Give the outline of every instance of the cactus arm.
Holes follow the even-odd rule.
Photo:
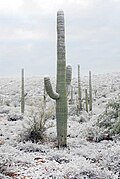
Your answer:
[[[49,77],[45,77],[44,80],[45,88],[47,93],[51,98],[55,100],[59,99],[59,94],[53,91],[53,90],[50,79]]]

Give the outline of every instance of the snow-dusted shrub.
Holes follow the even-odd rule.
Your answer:
[[[15,113],[10,113],[7,118],[9,122],[10,121],[14,121],[21,120],[23,119],[23,115]]]
[[[112,101],[107,104],[104,112],[100,115],[99,115],[98,119],[97,124],[99,127],[104,129],[110,133],[113,134],[120,134],[120,111],[119,113],[120,107],[120,101],[118,100],[116,101]]]
[[[91,141],[98,142],[100,137],[101,136],[103,135],[102,129],[101,131],[100,128],[96,126],[91,127],[87,128],[86,133],[86,135],[85,136],[87,141],[90,141],[93,142]]]
[[[50,108],[46,109],[45,110],[44,106],[40,106],[42,107],[39,110],[39,111],[34,112],[33,110],[33,114],[32,117],[29,118],[24,121],[23,126],[23,131],[21,135],[20,134],[22,142],[23,140],[27,140],[25,141],[31,140],[33,142],[38,142],[40,140],[41,142],[44,138],[44,133],[46,129],[45,125],[47,120],[53,116],[53,109]]]
[[[0,179],[9,179],[12,177],[7,176],[11,171],[11,166],[10,168],[12,161],[10,157],[5,155],[2,153],[0,153]]]
[[[37,115],[35,116],[32,117],[34,118],[29,118],[24,121],[23,126],[23,130],[21,134],[20,135],[20,141],[27,141],[38,142],[38,141],[43,139],[43,132],[45,131],[45,127],[42,125],[41,124],[41,119],[39,119]]]

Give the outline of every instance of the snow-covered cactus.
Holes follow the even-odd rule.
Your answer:
[[[78,107],[79,109],[77,110],[81,111],[82,109],[82,97],[81,90],[81,86],[80,73],[80,65],[78,65]]]
[[[24,115],[25,103],[24,95],[25,97],[24,92],[24,69],[22,69],[21,72],[21,114],[22,112]]]
[[[87,113],[88,111],[88,93],[86,88],[85,90],[85,104],[86,108],[85,109]]]
[[[58,147],[65,147],[67,144],[67,117],[68,111],[67,104],[67,100],[66,81],[66,66],[65,47],[65,37],[64,18],[64,12],[61,10],[60,9],[57,13],[57,77],[56,92],[53,91],[51,83],[49,77],[45,77],[44,79],[45,85],[46,90],[48,94],[51,98],[56,100],[56,113],[57,127],[57,131]]]
[[[89,111],[92,111],[92,84],[91,75],[91,71],[89,71]]]

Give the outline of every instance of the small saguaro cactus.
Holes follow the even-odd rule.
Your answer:
[[[78,107],[80,112],[82,109],[82,97],[81,90],[81,86],[80,73],[80,65],[78,65]]]
[[[87,113],[88,111],[88,93],[86,88],[85,90],[85,104],[86,108],[85,109]]]
[[[24,90],[24,69],[22,69],[21,72],[21,113],[25,114],[24,113],[25,107],[25,102],[24,95],[25,97]]]
[[[66,80],[66,66],[65,47],[65,37],[64,18],[64,12],[61,10],[60,9],[57,13],[57,77],[56,92],[53,91],[51,83],[49,77],[45,77],[44,80],[46,90],[48,94],[52,99],[56,100],[56,111],[57,129],[57,133],[58,147],[66,147],[67,145],[67,118],[68,112],[67,103],[67,99]]]
[[[92,84],[91,75],[91,71],[89,71],[89,111],[92,111]]]
[[[70,92],[70,88],[72,77],[72,66],[71,65],[67,65],[66,70],[66,79],[67,91],[68,95]]]

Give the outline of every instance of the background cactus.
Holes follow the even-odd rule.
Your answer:
[[[87,113],[88,111],[88,93],[86,88],[85,90],[85,104],[86,108],[85,109]]]
[[[25,97],[24,90],[24,69],[22,69],[21,72],[21,113],[25,114],[24,113],[25,107],[25,102],[24,95]]]
[[[44,79],[46,90],[48,94],[51,98],[56,100],[56,113],[57,127],[57,131],[58,147],[65,147],[67,144],[67,116],[68,112],[67,105],[67,100],[66,81],[66,66],[65,47],[65,37],[64,18],[64,12],[60,10],[60,11],[57,12],[57,77],[56,92],[53,91],[50,80],[48,77],[45,77]]]
[[[81,87],[80,74],[80,65],[78,65],[78,111],[80,112],[82,109],[82,100]]]
[[[91,71],[89,71],[89,111],[92,111],[92,84],[91,75]]]

